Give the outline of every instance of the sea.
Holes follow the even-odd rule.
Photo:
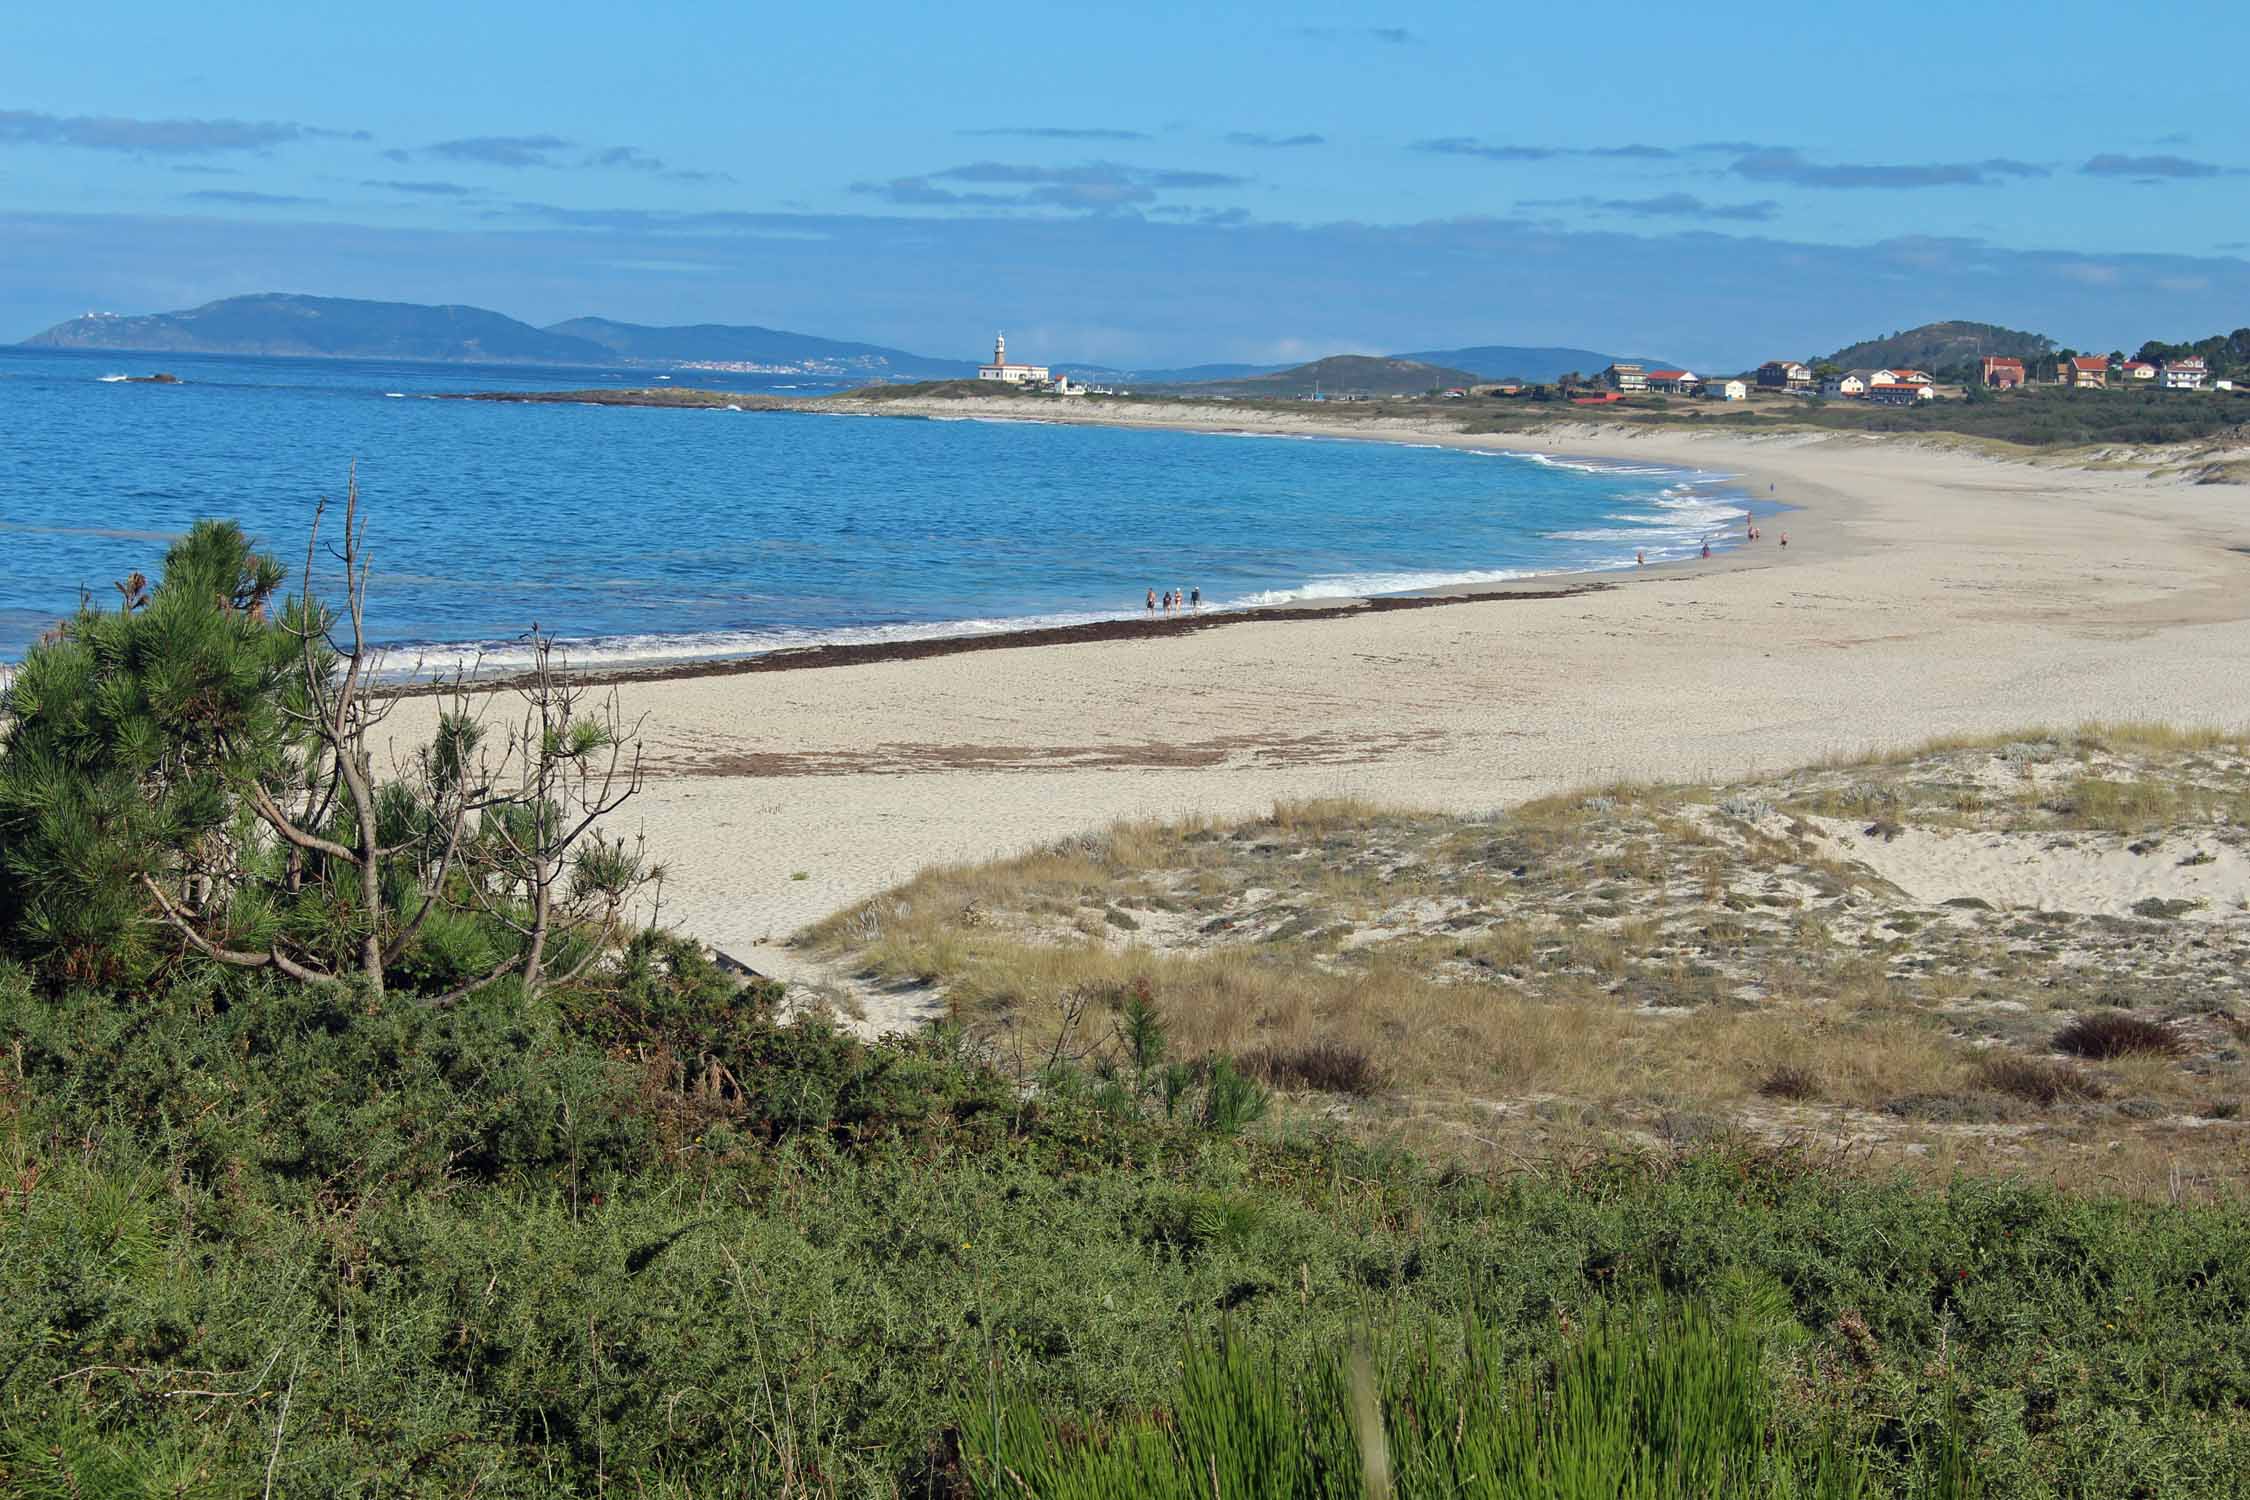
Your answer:
[[[1724,473],[1402,443],[1104,428],[1023,421],[447,401],[442,392],[676,385],[805,398],[841,388],[802,376],[347,361],[0,349],[0,663],[15,661],[82,597],[114,605],[116,579],[159,572],[165,547],[199,517],[235,518],[294,571],[318,500],[340,501],[354,472],[368,520],[370,629],[398,663],[516,665],[532,626],[559,636],[573,665],[684,663],[821,643],[883,642],[1140,617],[1148,591],[1199,589],[1207,609],[1236,609],[1625,569],[1739,541],[1744,517],[1772,508]],[[163,370],[177,385],[129,381]]]

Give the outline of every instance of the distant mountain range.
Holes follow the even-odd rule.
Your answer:
[[[544,332],[584,340],[601,347],[611,357],[652,364],[736,364],[788,366],[792,373],[824,371],[842,374],[893,375],[915,380],[974,379],[977,361],[931,359],[876,345],[839,341],[763,327],[708,324],[667,327],[635,325],[590,316],[550,325]]]
[[[606,367],[620,364],[728,367],[777,374],[830,375],[845,379],[918,381],[974,378],[978,360],[933,359],[902,350],[761,327],[711,324],[659,327],[584,316],[540,328],[483,308],[264,293],[223,299],[182,311],[132,316],[94,314],[61,323],[24,341],[27,347],[130,351]],[[1572,348],[1481,346],[1384,357],[1436,369],[1432,384],[1513,378],[1544,382],[1573,369],[1589,375],[1611,362],[1613,356]],[[1303,382],[1309,392],[1320,365],[1209,364],[1144,370],[1058,359],[1052,369],[1101,383],[1174,386],[1267,381],[1268,389],[1290,385],[1304,370],[1317,371]],[[1377,372],[1351,365],[1364,387]],[[1380,364],[1374,356],[1337,356]]]

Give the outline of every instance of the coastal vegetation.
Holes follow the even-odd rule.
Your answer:
[[[1621,1473],[1647,1493],[2198,1496],[2239,1492],[2250,1469],[2250,1220],[2217,1147],[2242,1129],[2238,918],[2192,902],[2242,858],[2246,748],[2237,736],[2093,728],[1809,770],[1740,788],[1613,788],[1465,821],[1345,803],[1284,804],[1251,824],[1129,825],[1001,865],[937,872],[822,929],[839,957],[943,986],[960,1019],[930,1035],[863,1043],[686,939],[619,918],[651,867],[606,828],[633,779],[631,719],[548,673],[499,708],[459,699],[430,744],[376,757],[356,585],[289,575],[236,528],[208,523],[35,650],[8,691],[0,734],[0,1491],[30,1495],[922,1496],[1616,1494]],[[1930,841],[1964,832],[2131,866],[2148,910],[2051,922],[1987,879],[1906,895]],[[2059,1154],[1913,1153],[1947,1123],[1924,1098],[1962,1101]],[[340,579],[365,578],[347,504]],[[1900,1122],[1874,1162],[1860,1137],[1872,1117]]]

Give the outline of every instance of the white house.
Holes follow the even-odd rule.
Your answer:
[[[1870,385],[1867,398],[1878,405],[1911,406],[1923,401],[1934,400],[1935,392],[1931,385],[1897,381],[1892,381]]]
[[[2124,362],[2120,371],[2122,378],[2135,383],[2151,381],[2157,376],[2158,370],[2155,364],[2144,361],[2133,360]]]
[[[2209,378],[2207,363],[2202,357],[2190,357],[2181,359],[2164,361],[2161,376],[2163,388],[2170,390],[2199,390],[2204,388]]]
[[[1932,375],[1918,369],[1900,367],[1868,372],[1868,383],[1871,388],[1877,384],[1909,384],[1921,386],[1928,386],[1934,384]]]
[[[978,368],[978,379],[1016,384],[1036,383],[1045,384],[1050,378],[1048,366],[1011,363],[1007,360],[1004,333],[996,337],[993,361]]]
[[[1703,381],[1691,371],[1679,369],[1661,369],[1647,372],[1646,379],[1648,389],[1652,391],[1685,395],[1692,395]]]
[[[1725,381],[1712,384],[1708,389],[1710,394],[1723,401],[1745,401],[1748,395],[1748,385],[1741,379],[1729,379]]]
[[[1602,372],[1601,379],[1613,389],[1625,393],[1639,393],[1649,390],[1650,379],[1643,366],[1636,363],[1616,362]]]
[[[1825,380],[1820,390],[1823,396],[1858,397],[1865,395],[1871,382],[1870,378],[1874,372],[1853,370]]]

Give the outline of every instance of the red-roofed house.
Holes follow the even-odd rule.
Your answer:
[[[2058,383],[2077,389],[2101,389],[2106,387],[2107,360],[2099,356],[2081,356],[2058,361],[2056,376]]]
[[[2009,357],[1985,357],[1982,362],[1982,382],[1987,388],[2008,389],[2019,387],[2025,383],[2026,371],[2021,359]]]
[[[1933,378],[1926,372],[1904,366],[1874,371],[1870,384],[1883,383],[1899,383],[1921,385],[1933,384]]]
[[[1703,382],[1692,371],[1673,369],[1650,370],[1646,374],[1647,388],[1652,391],[1689,395],[1693,395]]]
[[[2121,379],[2132,382],[2142,382],[2153,381],[2158,373],[2157,366],[2151,362],[2136,360],[2127,360],[2120,366],[2118,372]]]

